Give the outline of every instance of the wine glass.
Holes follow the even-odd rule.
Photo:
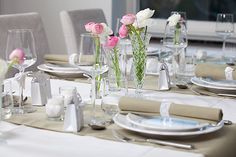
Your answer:
[[[8,30],[7,44],[6,49],[6,58],[7,62],[13,66],[15,68],[19,70],[19,74],[15,76],[19,81],[19,96],[20,94],[19,103],[19,107],[15,108],[13,112],[17,114],[21,114],[35,111],[32,107],[24,107],[23,104],[23,93],[24,77],[24,73],[25,69],[31,66],[36,62],[37,58],[35,47],[35,42],[32,30],[30,29],[11,29],[13,30]],[[12,55],[12,53],[19,53],[15,51],[22,51],[20,52],[24,54],[23,60],[19,62],[12,64],[12,59],[11,61],[10,55]]]
[[[222,49],[222,57],[223,61],[226,61],[225,54],[225,43],[228,37],[229,38],[232,34],[233,36],[234,30],[234,18],[233,14],[227,14],[219,13],[218,15],[217,13],[216,26],[215,31],[218,36],[222,38],[223,42]]]
[[[187,47],[188,43],[187,35],[187,31],[185,23],[180,19],[177,24],[173,26],[169,24],[168,20],[165,27],[165,31],[163,41],[163,46],[172,50],[172,63],[173,79],[172,83],[176,84],[176,79],[179,68],[181,64],[181,51],[185,48]]]

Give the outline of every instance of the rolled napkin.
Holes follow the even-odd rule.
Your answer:
[[[177,104],[171,103],[169,107],[169,113],[170,115],[186,117],[206,120],[215,121],[217,122],[221,120],[223,116],[223,113],[221,109],[215,108],[206,107],[192,106],[180,104]],[[119,108],[123,113],[134,112],[134,113],[158,115],[160,114],[161,106],[162,102],[155,101],[129,97],[121,97],[119,103]]]
[[[232,73],[230,74],[235,81],[236,79],[236,66],[223,65],[215,64],[203,63],[199,63],[201,64],[197,64],[195,70],[195,75],[198,77],[211,77],[213,79],[218,80],[227,79],[226,77],[226,73],[225,71],[227,67],[229,67],[233,69]]]
[[[68,60],[68,55],[62,54],[46,54],[45,56],[44,54],[44,59],[46,63],[63,64],[68,64],[69,58]]]
[[[46,54],[44,57],[46,63],[62,64],[68,64],[69,62],[69,56],[64,54]],[[84,55],[80,56],[78,63],[79,62],[80,62],[84,65],[90,65],[94,64],[95,60],[94,55]]]

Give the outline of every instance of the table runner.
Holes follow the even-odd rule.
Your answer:
[[[189,84],[191,85],[188,85],[188,89],[181,89],[177,87],[171,87],[171,89],[167,91],[160,91],[163,92],[167,92],[183,94],[196,95],[202,95],[216,97],[225,98],[235,99],[236,97],[234,97],[218,96],[217,94],[210,91],[209,91],[205,88],[200,87],[193,84]],[[146,90],[151,90],[158,91],[157,86],[158,82],[158,78],[157,76],[149,75],[145,77],[145,79],[143,89]],[[72,80],[76,82],[85,83],[90,83],[90,81],[86,78],[79,78],[73,79],[69,78],[68,80]],[[134,81],[128,81],[128,88],[132,88],[133,89],[135,88]]]
[[[173,142],[193,144],[196,149],[192,150],[184,150],[171,147],[163,146],[147,143],[140,143],[134,142],[142,145],[149,145],[157,147],[161,147],[171,149],[176,149],[180,151],[185,151],[204,154],[207,157],[221,157],[225,156],[230,157],[235,157],[236,155],[235,144],[236,146],[236,135],[235,137],[236,129],[236,124],[230,126],[226,126],[221,130],[210,134],[189,138],[170,139],[170,138],[161,137],[162,139],[166,139]],[[63,121],[49,121],[46,116],[45,111],[45,107],[38,107],[36,112],[23,115],[14,115],[6,121],[17,124],[21,124],[32,127],[54,131],[63,132]],[[120,128],[115,124],[111,124],[106,130],[99,131],[93,130],[86,126],[83,128],[81,132],[75,133],[76,134],[84,136],[91,136],[103,139],[112,140],[117,140],[113,137],[112,130],[118,131],[133,137],[143,137],[142,135],[125,130]],[[86,118],[89,114],[88,108],[86,108],[84,113]]]

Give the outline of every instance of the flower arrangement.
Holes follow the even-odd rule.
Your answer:
[[[90,33],[93,37],[95,45],[95,70],[99,69],[101,66],[101,44],[105,42],[106,38],[110,35],[114,33],[113,32],[105,23],[100,23],[90,22],[85,25],[85,30]],[[101,75],[95,76],[95,78],[97,82],[96,86],[95,84],[96,92],[96,97],[99,97],[100,85],[99,81],[100,82],[102,78]]]
[[[101,42],[104,42],[109,35],[113,34],[113,31],[104,23],[100,23],[90,22],[85,25],[85,27],[86,31],[92,34],[95,44],[95,64],[100,64],[99,62],[101,55],[100,57],[101,51]]]
[[[111,70],[108,71],[111,73],[113,73],[114,71],[115,76],[116,86],[119,88],[121,84],[121,71],[119,61],[119,51],[118,44],[120,39],[118,38],[120,37],[114,36],[109,36],[107,39],[107,40],[103,46],[106,51],[108,58],[108,62],[112,63],[110,65]]]
[[[171,27],[175,27],[174,39],[174,43],[175,45],[179,45],[180,44],[179,41],[180,43],[179,39],[181,28],[180,22],[181,18],[180,14],[176,13],[174,13],[174,14],[170,16],[167,20],[169,26]]]
[[[136,92],[140,92],[139,89],[141,89],[143,85],[145,75],[146,61],[146,55],[147,45],[149,42],[150,38],[151,37],[147,35],[147,26],[151,25],[152,23],[151,17],[152,17],[155,11],[148,8],[138,12],[136,15],[132,14],[130,14],[124,15],[120,21],[122,25],[119,29],[119,36],[122,38],[129,36],[131,40],[132,47],[133,53],[134,69],[136,88]]]

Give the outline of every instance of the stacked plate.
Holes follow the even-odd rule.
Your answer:
[[[89,71],[90,72],[92,68],[92,66],[82,66],[82,68],[73,66],[68,64],[57,64],[45,63],[47,64],[42,64],[37,67],[38,69],[46,72],[56,76],[63,77],[68,77],[72,78],[77,77],[81,77],[85,72],[88,75],[90,75]]]
[[[218,130],[222,128],[224,124],[223,121],[222,121],[215,125],[213,125],[209,123],[203,123],[196,120],[190,120],[178,118],[165,118],[158,116],[148,116],[132,114],[130,113],[126,115],[121,114],[117,113],[113,119],[116,124],[122,128],[141,133],[153,135],[164,136],[193,136],[205,134],[213,132]]]
[[[191,82],[196,85],[202,87],[210,89],[225,91],[231,92],[235,92],[236,90],[236,80],[216,80],[209,78],[195,77],[191,79]]]

